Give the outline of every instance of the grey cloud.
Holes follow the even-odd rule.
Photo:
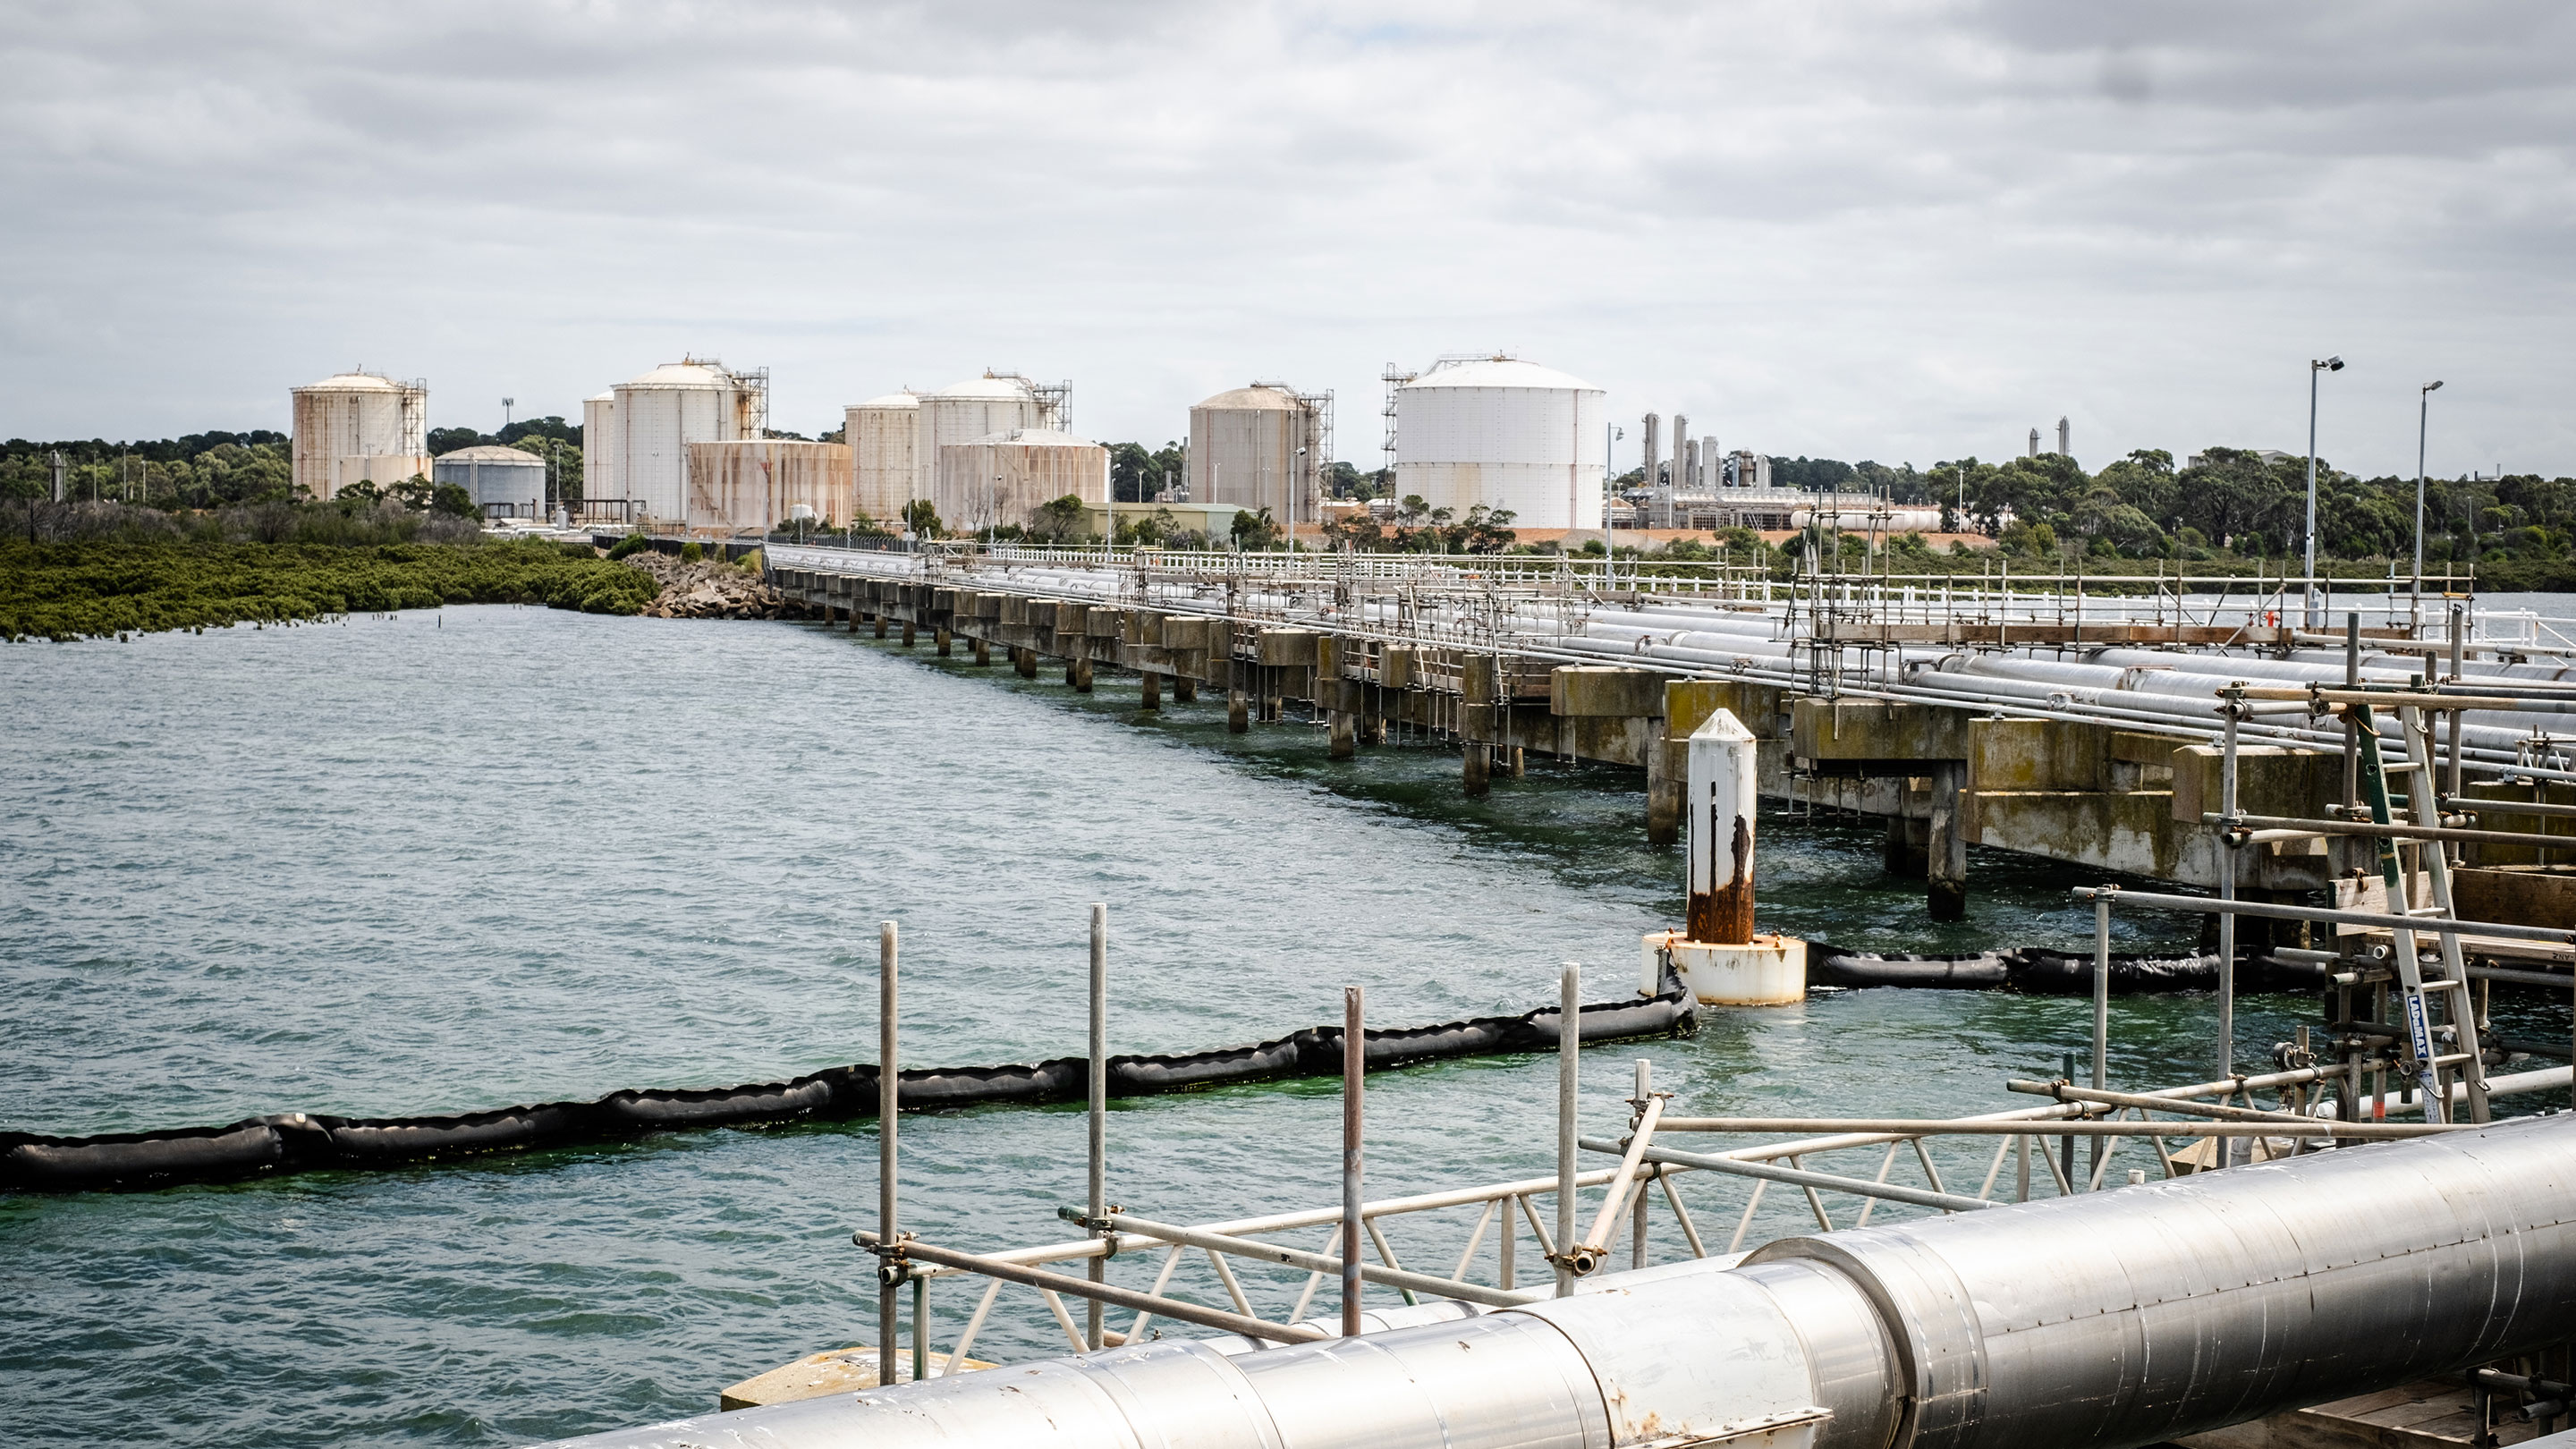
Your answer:
[[[0,246],[20,295],[2,302],[18,434],[155,432],[283,419],[285,388],[356,359],[430,377],[440,418],[481,421],[504,391],[555,410],[690,346],[775,368],[782,425],[809,428],[850,399],[1002,365],[1073,377],[1086,429],[1164,438],[1200,393],[1272,373],[1341,389],[1348,418],[1373,413],[1381,362],[1509,341],[1612,388],[1618,412],[1680,408],[1771,450],[1902,459],[2009,451],[2025,427],[2075,414],[2080,451],[2281,440],[2304,426],[2303,356],[2340,347],[2356,358],[2329,434],[2362,467],[2412,462],[2411,374],[2449,369],[2448,427],[2517,465],[2576,469],[2564,333],[2576,20],[2549,4],[1880,4],[1261,6],[558,4],[356,7],[247,2],[218,8],[103,4],[1,13],[0,180],[31,204]],[[1346,425],[1343,454],[1367,464],[1375,437]]]

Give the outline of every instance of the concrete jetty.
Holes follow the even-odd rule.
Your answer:
[[[2241,899],[2366,898],[2374,845],[2350,835],[2263,839],[2229,852],[2203,817],[2220,806],[2228,684],[2411,680],[2446,648],[2503,677],[2530,674],[2531,645],[2446,641],[2439,599],[2407,629],[2382,623],[2339,640],[2282,625],[2284,595],[2245,595],[2231,624],[2144,598],[1952,593],[1944,602],[1826,583],[1798,588],[1727,573],[1617,588],[1549,561],[1212,555],[1180,560],[1080,550],[883,552],[771,546],[767,577],[791,610],[885,636],[887,623],[968,642],[979,665],[1000,649],[1027,678],[1050,659],[1082,690],[1105,668],[1143,677],[1142,708],[1222,691],[1235,732],[1302,714],[1326,728],[1330,756],[1347,759],[1398,732],[1455,743],[1466,794],[1482,795],[1538,754],[1638,770],[1650,842],[1679,842],[1690,737],[1723,709],[1754,735],[1760,794],[1799,807],[1857,812],[1884,821],[1890,870],[1923,878],[1929,913],[1954,919],[1968,910],[1967,845],[2005,849],[2128,876],[2214,887],[2230,852]],[[2354,801],[2340,723],[2273,713],[2242,727],[2232,808],[2246,816],[2315,821]],[[2484,842],[2467,847],[2462,890],[2576,918],[2576,882],[2534,870],[2531,846]],[[2546,813],[2549,801],[2576,802],[2576,773],[2547,769],[2453,786],[2503,829],[2576,837],[2576,820]],[[2471,777],[2528,752],[2532,719],[2493,710],[2464,714]]]

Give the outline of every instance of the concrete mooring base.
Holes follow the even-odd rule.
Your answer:
[[[1807,942],[1782,935],[1756,935],[1748,944],[1724,945],[1688,941],[1679,931],[1647,933],[1641,939],[1641,981],[1658,978],[1658,954],[1669,950],[1674,965],[1699,1004],[1735,1006],[1791,1004],[1805,999]]]

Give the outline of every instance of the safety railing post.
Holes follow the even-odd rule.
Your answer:
[[[897,1196],[899,1077],[898,1002],[898,929],[895,921],[881,922],[880,947],[879,1161],[880,1177],[880,1223],[879,1384],[890,1387],[898,1381],[900,1330],[899,1286],[903,1279],[903,1263],[891,1254],[899,1248],[898,1200]]]
[[[1340,1239],[1341,1329],[1345,1337],[1355,1337],[1361,1332],[1363,1207],[1364,1088],[1366,1053],[1363,988],[1354,984],[1345,989],[1342,1214]]]

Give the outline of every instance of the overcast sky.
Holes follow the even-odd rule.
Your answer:
[[[123,437],[287,424],[289,388],[355,365],[430,382],[432,425],[498,426],[501,399],[578,419],[580,398],[686,352],[773,371],[773,425],[810,434],[837,425],[844,403],[996,369],[1071,381],[1077,432],[1154,443],[1184,435],[1190,402],[1259,377],[1338,393],[1340,458],[1377,466],[1383,366],[1504,348],[1606,387],[1633,464],[1640,412],[1682,413],[1729,448],[1892,462],[2013,454],[2064,414],[2088,466],[2140,447],[2304,446],[2309,358],[2349,360],[2324,386],[2321,452],[2365,473],[2413,471],[2418,385],[2437,377],[2431,467],[2575,473],[2576,8],[2562,3],[2158,3],[1263,4],[169,3],[0,1],[6,435]]]

